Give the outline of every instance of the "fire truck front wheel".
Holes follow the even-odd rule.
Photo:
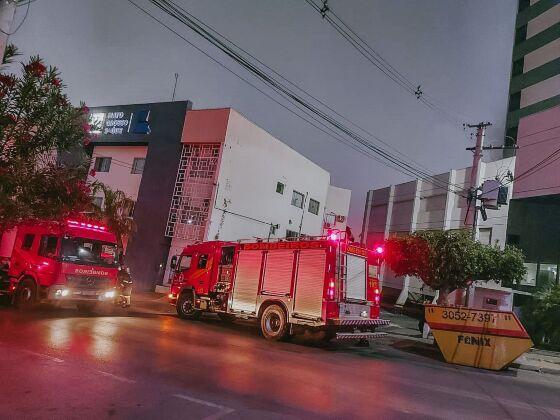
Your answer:
[[[21,280],[16,291],[14,299],[14,306],[19,309],[29,309],[35,306],[37,302],[37,287],[34,281],[30,278],[26,278]]]
[[[183,292],[179,297],[176,307],[177,312],[179,317],[183,319],[195,320],[201,317],[201,311],[195,309],[194,302],[194,297],[193,293]]]
[[[288,325],[286,313],[282,307],[276,304],[272,304],[266,307],[263,312],[260,319],[260,327],[264,338],[275,341],[279,341],[287,337],[288,333]]]

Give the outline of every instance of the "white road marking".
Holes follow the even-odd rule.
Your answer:
[[[21,350],[21,351],[28,354],[42,358],[53,361],[59,363],[64,363],[64,360],[51,356],[45,354],[39,353],[24,349]]]
[[[177,398],[183,399],[191,402],[210,407],[220,410],[219,412],[206,417],[202,420],[214,420],[231,413],[235,411],[234,409],[214,403],[210,401],[203,400],[186,395],[182,394],[174,394],[173,396]]]
[[[108,372],[97,370],[93,370],[96,372],[105,376],[127,383],[132,384],[136,383],[136,381],[131,379],[130,379],[120,376]]]

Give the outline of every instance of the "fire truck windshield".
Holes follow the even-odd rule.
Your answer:
[[[61,254],[62,260],[76,264],[110,267],[114,267],[118,265],[117,245],[113,243],[78,237],[68,237],[62,239]]]

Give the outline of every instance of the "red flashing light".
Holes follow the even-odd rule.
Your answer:
[[[379,295],[380,292],[379,289],[376,288],[374,291],[375,296],[376,295]]]
[[[89,223],[74,221],[76,220],[67,220],[67,224],[72,226],[79,227],[87,228],[95,230],[105,231],[106,227]]]
[[[339,239],[339,235],[337,233],[333,232],[328,235],[329,240],[334,241],[338,241]]]
[[[375,248],[375,252],[380,255],[384,253],[384,247],[382,246],[378,246],[376,247]]]

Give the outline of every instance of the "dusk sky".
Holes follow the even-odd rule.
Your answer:
[[[91,106],[167,101],[171,100],[175,72],[180,73],[176,99],[190,99],[196,108],[232,107],[269,132],[330,172],[332,185],[352,189],[350,224],[356,234],[360,232],[366,191],[411,179],[329,138],[213,62],[131,5],[127,0],[44,0],[32,2],[26,22],[11,39],[25,56],[39,54],[50,64],[58,66],[72,101],[77,104],[82,100]],[[187,10],[357,124],[378,136],[435,173],[469,165],[472,157],[464,148],[473,145],[468,132],[451,124],[439,113],[432,111],[397,86],[361,56],[303,0],[178,0]],[[501,143],[504,133],[516,0],[429,0],[417,1],[329,0],[330,7],[382,56],[409,79],[421,85],[424,92],[470,122],[492,121],[487,137],[490,143]],[[196,35],[148,5],[147,0],[135,0],[228,67],[255,81],[252,77]],[[26,7],[19,7],[15,22],[22,20]]]

